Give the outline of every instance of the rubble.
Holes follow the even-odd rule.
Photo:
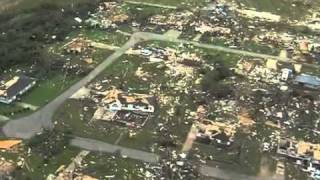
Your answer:
[[[219,122],[215,122],[208,120],[201,120],[200,122],[196,124],[196,125],[198,129],[197,139],[198,139],[205,142],[211,142],[216,143],[220,145],[224,145],[229,146],[232,144],[234,136],[236,132],[236,126],[231,124],[223,123]]]
[[[298,141],[299,142],[289,139],[282,139],[282,137],[279,141],[279,145],[278,148],[277,153],[288,157],[293,159],[299,162],[300,167],[309,173],[313,175],[319,171],[318,166],[319,168],[320,153],[319,149],[320,145],[318,144],[313,144],[308,142]]]
[[[122,10],[120,4],[117,2],[102,2],[98,9],[96,13],[92,14],[90,14],[91,17],[85,21],[85,23],[92,27],[96,28],[107,29],[116,29],[119,25],[130,22],[130,17]]]
[[[84,53],[86,51],[90,50],[92,46],[91,45],[91,41],[87,39],[81,35],[79,35],[79,37],[73,39],[69,42],[63,46],[66,52],[70,53],[79,54]]]
[[[253,10],[246,10],[242,9],[244,10],[238,10],[239,13],[249,18],[255,19],[256,18],[264,19],[264,20],[272,22],[279,22],[281,20],[281,16],[277,15],[267,12],[260,12]]]
[[[165,15],[156,15],[150,18],[149,21],[152,25],[153,24],[164,26],[169,26],[174,27],[179,30],[183,30],[183,27],[189,23],[194,15],[193,14],[192,12],[188,11],[181,11],[183,12],[172,13]]]
[[[142,94],[126,93],[116,89],[111,89],[113,90],[102,92],[96,92],[96,94],[103,95],[104,97],[100,99],[97,99],[98,106],[90,122],[93,122],[99,120],[114,122],[122,125],[127,127],[140,128],[144,126],[154,112],[155,110],[154,105],[154,98],[151,96]]]

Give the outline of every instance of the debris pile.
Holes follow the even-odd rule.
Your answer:
[[[85,21],[85,23],[92,27],[104,29],[115,29],[120,25],[126,23],[130,20],[130,18],[122,8],[120,3],[115,2],[105,2],[101,4],[97,10],[97,12],[93,14],[90,14],[91,17]]]
[[[198,122],[197,121],[196,126],[198,129],[197,139],[198,139],[202,142],[217,144],[222,145],[229,146],[233,143],[234,139],[234,134],[235,136],[237,126],[232,124],[217,122],[212,121],[208,120],[202,120]]]
[[[297,164],[298,165],[305,171],[309,173],[311,177],[317,174],[319,174],[320,170],[319,171],[320,159],[320,145],[318,144],[313,144],[308,142],[300,141],[296,141],[289,139],[280,139],[278,148],[277,153],[292,159],[296,160]]]
[[[178,179],[182,180],[187,179],[198,179],[199,177],[199,172],[197,167],[195,163],[187,159],[187,155],[183,153],[178,155],[176,151],[170,151],[172,152],[167,152],[167,154],[162,157],[160,163],[156,165],[146,165],[144,169],[142,168],[141,167],[140,172],[146,174],[142,177],[154,179],[152,178],[161,179]]]
[[[103,97],[96,99],[98,105],[96,110],[93,116],[92,121],[99,120],[111,121],[119,123],[124,125],[128,127],[134,127],[139,128],[143,127],[152,114],[155,110],[154,103],[155,105],[155,98],[152,96],[143,94],[127,93],[121,91],[116,89],[113,89],[108,91],[102,92],[96,92],[95,96],[103,95]]]
[[[184,26],[188,25],[191,21],[194,16],[194,15],[192,12],[188,11],[184,11],[180,12],[170,13],[166,15],[156,15],[150,18],[149,20],[150,24],[152,24],[162,26],[169,26],[170,28],[174,28],[178,30],[183,30]]]

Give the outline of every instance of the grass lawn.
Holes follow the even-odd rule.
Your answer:
[[[80,152],[80,149],[72,147],[66,147],[66,149],[61,153],[56,155],[48,160],[45,160],[38,155],[34,153],[31,154],[31,156],[26,157],[26,162],[28,165],[29,169],[26,168],[26,167],[22,169],[17,171],[16,175],[16,179],[46,179],[49,174],[54,174],[57,169],[62,165],[68,166],[71,162],[74,157]]]
[[[36,86],[31,90],[26,95],[22,96],[21,101],[27,103],[37,106],[42,106],[46,104],[63,92],[66,89],[76,82],[80,79],[80,77],[66,76],[59,74],[57,74],[52,77],[44,80],[40,80]]]
[[[103,129],[97,130],[96,126],[90,125],[89,126],[88,121],[81,120],[80,115],[80,114],[84,113],[82,110],[83,108],[81,104],[75,100],[68,100],[56,113],[55,117],[54,118],[59,122],[56,127],[56,128],[65,132],[70,132],[73,136],[77,136],[95,139],[111,143],[114,143],[120,135],[121,131],[117,128],[112,126],[105,125]],[[92,113],[86,112],[86,116],[91,119]]]
[[[26,113],[31,112],[31,110],[21,107],[15,104],[5,105],[7,104],[0,104],[0,115],[2,115],[8,117],[13,117],[18,114],[22,114]]]
[[[268,46],[269,45],[259,44],[257,43],[252,41],[248,41],[246,42],[242,42],[238,48],[235,49],[238,49],[243,50],[251,52],[260,53],[265,54],[278,56],[280,52],[280,49]],[[213,37],[212,38],[206,39],[203,40],[204,43],[207,43],[220,46],[228,47],[225,40]]]
[[[122,158],[115,155],[103,153],[96,153],[92,152],[84,159],[84,163],[88,164],[89,165],[84,168],[84,173],[96,178],[101,179],[106,179],[105,176],[110,176],[114,175],[116,177],[113,179],[124,179],[133,180],[144,179],[140,177],[139,176],[139,167],[143,167],[143,163],[138,161],[126,158]]]
[[[45,4],[49,4],[54,5],[58,7],[62,7],[67,5],[71,5],[73,3],[74,5],[84,3],[89,1],[87,0],[73,0],[72,2],[63,0],[50,1],[46,0],[21,0],[20,1],[15,7],[16,9],[23,10],[31,10],[37,8],[39,8]],[[15,0],[15,1],[19,1],[20,0]]]
[[[250,139],[246,137],[236,137],[239,139],[238,142],[235,142],[235,146],[229,147],[231,148],[218,147],[214,145],[207,145],[202,143],[196,142],[193,148],[198,148],[201,154],[207,157],[211,156],[213,161],[208,160],[207,164],[212,165],[219,164],[219,167],[226,169],[233,170],[242,174],[254,175],[255,176],[260,173],[260,169],[262,164],[266,166],[273,173],[275,170],[276,163],[271,156],[272,154],[265,153],[265,154],[260,151],[261,147],[260,142],[255,139]]]
[[[126,43],[129,39],[130,37],[125,36],[117,32],[109,32],[96,28],[98,29],[88,29],[82,32],[81,33],[85,35],[87,38],[96,42],[100,42],[116,46],[121,46]]]
[[[234,0],[235,2],[244,4],[246,8],[247,7],[250,7],[255,8],[259,11],[265,11],[280,15],[286,18],[290,18],[297,19],[303,18],[305,15],[310,14],[308,10],[313,8],[319,6],[320,2],[319,0],[309,1],[309,3],[304,3],[304,1],[286,0]],[[291,4],[296,4],[294,5]]]

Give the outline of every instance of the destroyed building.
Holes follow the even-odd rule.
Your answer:
[[[304,170],[312,174],[320,170],[320,144],[314,144],[309,142],[299,141],[291,140],[293,139],[280,138],[277,151],[278,154],[285,156],[292,159],[296,161],[299,166]]]
[[[132,93],[126,93],[119,90],[114,89],[103,93],[105,98],[102,98],[100,104],[94,114],[92,120],[102,120],[112,122],[129,127],[133,127],[140,128],[144,126],[151,116],[155,111],[155,107],[154,106],[155,102],[155,98],[149,95]]]
[[[73,39],[69,42],[63,46],[63,47],[67,53],[80,54],[88,50],[93,46],[91,46],[91,42],[85,38],[80,35],[79,37]]]
[[[210,120],[200,120],[196,125],[197,129],[198,127],[197,140],[198,140],[202,142],[209,143],[216,143],[216,144],[229,146],[233,143],[234,139],[234,136],[236,132],[236,126],[228,123],[215,122]]]
[[[122,11],[121,6],[119,3],[115,2],[104,2],[102,3],[101,3],[95,14],[90,14],[91,17],[85,21],[90,27],[105,29],[113,29],[124,23],[127,23],[130,19],[129,15]]]
[[[168,26],[177,28],[178,30],[182,30],[184,26],[191,22],[191,21],[194,16],[194,15],[192,12],[188,11],[181,11],[183,12],[170,13],[166,15],[158,15],[152,16],[149,20],[150,24],[162,26]]]
[[[120,90],[113,90],[109,91],[106,96],[102,101],[102,102],[107,109],[111,111],[119,111],[123,110],[130,111],[136,111],[144,113],[152,113],[156,110],[155,109],[151,102],[152,102],[153,97],[148,95],[140,94],[130,94],[119,91]]]

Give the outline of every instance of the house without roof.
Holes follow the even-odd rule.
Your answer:
[[[36,83],[36,80],[32,78],[25,76],[16,76],[10,80],[5,82],[5,81],[0,82],[0,102],[2,103],[9,104],[13,102],[17,99],[17,97],[23,94],[33,87]]]
[[[130,94],[114,89],[110,91],[109,91],[106,96],[103,100],[103,102],[106,106],[107,109],[111,111],[134,111],[146,113],[152,113],[156,110],[152,104],[153,97],[149,95],[139,94]]]

